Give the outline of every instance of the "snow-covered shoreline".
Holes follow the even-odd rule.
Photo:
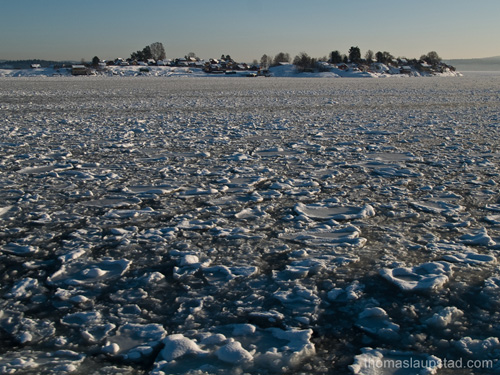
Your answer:
[[[422,72],[414,69],[407,73],[403,74],[392,71],[387,67],[380,63],[380,72],[365,72],[354,69],[350,69],[344,70],[333,67],[328,68],[328,71],[307,73],[308,72],[299,73],[294,65],[290,64],[269,68],[270,75],[274,77],[327,78],[382,78],[429,77],[433,76],[448,77],[453,77],[462,76],[462,72],[450,71],[439,73]],[[106,70],[95,72],[94,76],[100,77],[104,76],[127,77],[147,76],[160,77],[244,77],[258,73],[251,71],[232,71],[231,74],[220,74],[206,73],[200,68],[160,66],[150,66],[146,67],[140,66],[109,66]],[[0,77],[48,77],[71,76],[71,68],[37,68],[33,69],[0,69]]]

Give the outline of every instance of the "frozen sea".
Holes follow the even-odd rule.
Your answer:
[[[472,73],[462,77],[371,79],[85,77],[0,78],[0,374],[27,374],[483,374],[500,372],[500,267],[500,74]]]

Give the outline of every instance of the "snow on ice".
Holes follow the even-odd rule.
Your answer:
[[[119,76],[76,77],[0,77],[0,275],[0,372],[24,374],[277,374],[284,373],[327,374],[441,373],[445,359],[495,360],[493,368],[477,370],[479,374],[498,370],[500,323],[498,296],[500,290],[499,249],[500,77],[493,75],[391,79],[204,78],[182,70],[136,78],[130,69]],[[417,370],[375,367],[382,363],[426,363]]]

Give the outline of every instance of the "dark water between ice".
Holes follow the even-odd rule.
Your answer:
[[[472,74],[457,78],[380,79],[98,78],[22,78],[0,80],[0,334],[0,372],[76,374],[209,373],[368,373],[366,369],[348,368],[373,354],[389,358],[394,350],[405,358],[492,359],[495,364],[500,349],[498,315],[500,228],[499,164],[500,158],[500,74]],[[462,369],[453,373],[488,373],[483,369]]]

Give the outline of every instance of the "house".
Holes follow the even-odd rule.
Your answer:
[[[376,73],[380,73],[393,74],[390,67],[385,64],[377,62],[371,65],[371,70]]]
[[[403,74],[412,74],[412,69],[409,65],[405,65],[400,68],[400,73]]]
[[[194,67],[196,68],[200,68],[200,69],[204,67],[205,63],[202,59],[201,61],[197,61],[194,63]]]
[[[33,69],[36,69],[41,68],[41,65],[39,64],[32,64],[29,66]]]
[[[188,67],[189,66],[188,61],[186,58],[177,58],[174,63],[175,66],[186,67]]]
[[[428,72],[432,71],[432,66],[426,62],[425,61],[421,61],[420,64],[420,69],[423,71]]]
[[[71,74],[76,76],[79,75],[89,75],[90,73],[89,69],[84,65],[72,65]]]

